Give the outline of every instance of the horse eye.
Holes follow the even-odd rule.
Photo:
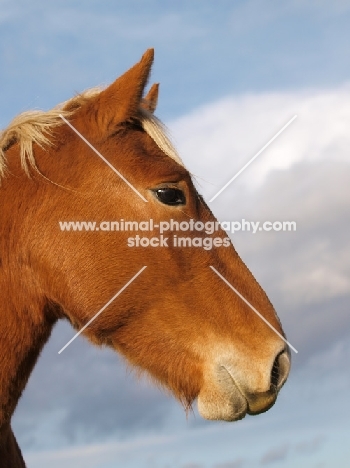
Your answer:
[[[182,205],[186,203],[186,199],[184,194],[180,189],[174,188],[160,188],[155,191],[157,197],[163,204],[170,205]]]

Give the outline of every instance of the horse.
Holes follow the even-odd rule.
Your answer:
[[[25,463],[11,427],[11,417],[40,353],[57,321],[63,318],[95,345],[109,347],[122,355],[131,366],[146,373],[171,393],[189,410],[197,399],[199,412],[205,419],[233,421],[268,410],[274,403],[290,371],[290,352],[280,321],[266,294],[243,262],[195,186],[189,173],[167,135],[166,129],[154,114],[158,98],[158,83],[145,92],[154,57],[154,49],[149,49],[137,63],[107,87],[88,89],[49,111],[27,111],[17,116],[0,135],[0,289],[1,293],[0,318],[0,455],[1,467],[24,468]],[[111,221],[116,219],[137,222],[152,220],[152,231],[139,239],[160,239],[158,226],[162,227],[163,243],[130,246],[130,231],[122,230],[60,230],[60,223],[67,220],[84,220]],[[177,228],[182,222],[197,228],[186,231],[187,245],[175,244],[168,235],[181,237]],[[200,226],[217,226],[211,237]],[[224,281],[239,291],[238,296]],[[211,247],[204,241],[211,238]]]

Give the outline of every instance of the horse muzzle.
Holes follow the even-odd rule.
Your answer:
[[[242,371],[242,362],[238,363],[236,359],[231,359],[226,356],[216,361],[213,365],[209,366],[205,375],[204,382],[198,396],[198,409],[203,418],[211,420],[218,420],[233,421],[241,419],[247,414],[258,414],[267,411],[275,402],[279,391],[288,377],[290,366],[290,351],[285,347],[275,358],[270,366],[265,366],[261,363],[253,363],[249,366],[243,366],[247,369]]]

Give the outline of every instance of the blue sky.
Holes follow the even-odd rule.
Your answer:
[[[197,413],[187,419],[179,404],[146,381],[138,381],[114,352],[96,349],[80,338],[58,357],[57,351],[73,336],[73,331],[65,322],[57,326],[42,355],[15,414],[13,426],[30,468],[83,467],[239,468],[264,467],[346,468],[350,456],[349,409],[350,374],[348,364],[350,357],[350,260],[349,256],[350,138],[350,62],[347,58],[350,41],[350,2],[340,0],[232,1],[85,1],[29,2],[0,0],[0,128],[4,128],[15,114],[33,108],[48,109],[86,88],[110,82],[136,62],[148,47],[155,47],[156,57],[151,80],[162,83],[157,115],[168,125],[182,157],[207,200],[232,176],[296,113],[299,118],[211,206],[220,220],[297,220],[296,233],[236,233],[231,237],[237,250],[267,292],[279,314],[291,343],[298,349],[290,377],[274,407],[265,414],[232,424],[203,421]]]
[[[153,76],[162,83],[163,95],[158,112],[165,118],[181,115],[199,105],[233,93],[321,86],[328,87],[343,83],[350,71],[350,66],[346,58],[349,38],[348,23],[348,2],[337,0],[332,2],[320,1],[240,1],[234,2],[221,0],[217,2],[201,1],[102,1],[88,0],[83,3],[70,0],[47,3],[40,1],[31,2],[2,0],[0,17],[2,65],[0,75],[3,86],[17,89],[16,93],[4,93],[1,107],[6,109],[4,118],[24,108],[51,106],[71,96],[72,92],[101,83],[108,83],[129,66],[150,46],[156,47],[156,59]]]

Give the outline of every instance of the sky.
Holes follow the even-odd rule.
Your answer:
[[[206,200],[214,196],[294,115],[298,116],[210,206],[220,221],[296,221],[296,232],[234,232],[231,236],[235,248],[271,298],[290,341],[299,353],[292,353],[292,371],[275,404],[267,413],[232,423],[203,421],[196,410],[186,418],[183,408],[171,397],[145,379],[138,379],[118,355],[109,350],[97,349],[80,337],[59,356],[58,351],[75,333],[65,321],[57,325],[39,360],[13,418],[13,427],[29,468],[63,467],[113,468],[117,467],[202,468],[250,468],[257,467],[346,468],[350,457],[349,404],[350,318],[349,313],[350,291],[349,206],[350,192],[350,63],[347,59],[350,45],[350,0],[226,1],[95,1],[62,0],[57,2],[0,0],[0,128],[4,128],[18,112],[35,108],[48,109],[87,88],[109,83],[135,63],[149,46],[156,49],[151,82],[160,82],[160,97],[157,116],[164,121],[181,156]]]

